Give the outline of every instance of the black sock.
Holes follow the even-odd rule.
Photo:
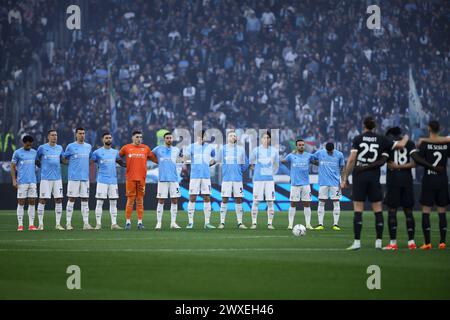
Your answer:
[[[392,240],[396,240],[397,232],[397,210],[395,209],[389,209],[388,214],[388,224],[390,239]]]
[[[430,244],[431,241],[430,236],[430,214],[422,213],[422,228],[424,236],[425,242],[425,244]]]
[[[412,240],[414,239],[415,231],[415,222],[411,207],[406,209],[404,209],[405,214],[407,231],[408,235],[408,240]]]
[[[354,212],[354,219],[353,223],[354,229],[354,237],[356,240],[360,240],[361,235],[362,223],[362,212]]]
[[[376,235],[376,239],[382,239],[384,224],[384,220],[382,212],[375,212],[375,221]]]
[[[439,219],[440,237],[440,243],[445,243],[446,241],[447,223],[446,214],[445,212],[443,213],[439,213]]]

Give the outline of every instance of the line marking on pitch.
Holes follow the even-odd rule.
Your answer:
[[[346,251],[346,249],[338,248],[203,248],[193,249],[185,248],[187,249],[175,248],[147,249],[124,248],[110,249],[45,249],[39,248],[31,249],[33,248],[19,249],[6,249],[2,248],[0,252],[72,252],[76,253],[93,252],[159,252],[208,252],[241,251],[320,251]]]

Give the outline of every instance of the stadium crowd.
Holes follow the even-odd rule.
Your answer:
[[[74,128],[81,125],[87,129],[86,141],[100,146],[101,133],[115,127],[110,110],[110,97],[114,91],[117,127],[114,133],[115,145],[128,143],[132,129],[143,129],[145,142],[153,146],[156,142],[155,132],[162,128],[192,128],[193,120],[203,120],[203,126],[221,128],[281,128],[281,142],[287,151],[297,137],[302,137],[314,148],[330,140],[336,142],[339,150],[348,151],[351,139],[360,132],[362,118],[369,113],[376,117],[382,130],[392,126],[402,126],[416,138],[423,133],[421,129],[432,117],[449,124],[450,61],[449,36],[449,1],[387,1],[382,3],[382,29],[374,31],[366,28],[366,1],[279,0],[265,1],[199,0],[183,1],[106,0],[89,2],[90,20],[86,22],[87,28],[72,33],[72,41],[68,47],[56,48],[46,37],[51,30],[52,1],[25,0],[10,2],[0,10],[1,58],[3,67],[6,54],[13,59],[8,71],[9,77],[31,60],[31,53],[39,45],[45,48],[39,57],[43,64],[42,78],[21,118],[17,138],[26,133],[34,135],[39,143],[44,142],[47,128],[58,129],[60,143],[66,144],[73,140]],[[422,124],[410,125],[408,105],[408,70],[411,65],[425,114]],[[334,110],[334,118],[329,117],[331,104]]]

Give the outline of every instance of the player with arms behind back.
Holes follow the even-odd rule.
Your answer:
[[[147,160],[150,160],[158,164],[158,160],[148,146],[142,143],[142,131],[134,131],[132,134],[132,143],[122,147],[119,153],[119,157],[126,157],[126,195],[127,199],[126,210],[126,221],[125,230],[131,230],[131,216],[136,200],[136,209],[138,217],[138,230],[144,230],[143,220],[144,208],[143,202],[145,193],[145,187],[147,171]]]
[[[118,230],[122,229],[117,223],[117,200],[119,197],[117,179],[116,162],[123,167],[126,166],[120,157],[118,150],[112,148],[112,135],[108,132],[104,132],[102,138],[104,146],[92,152],[91,161],[97,164],[97,180],[96,199],[97,199],[95,212],[96,218],[96,230],[101,230],[101,221],[104,201],[109,198],[111,222],[111,230]]]
[[[373,132],[376,126],[375,120],[371,117],[366,117],[363,123],[364,129],[363,133],[354,138],[350,155],[346,167],[343,172],[341,179],[341,188],[346,187],[348,176],[354,167],[363,167],[372,164],[377,164],[374,168],[359,173],[353,172],[353,195],[354,217],[354,242],[347,250],[356,250],[361,248],[360,240],[362,225],[362,213],[364,209],[364,203],[367,198],[371,202],[375,217],[375,223],[376,235],[375,248],[382,249],[382,238],[384,223],[382,211],[382,193],[380,181],[380,167],[385,163],[391,149],[403,148],[408,140],[407,134],[400,141],[394,142],[381,135],[377,134]]]
[[[429,138],[424,140],[420,145],[419,150],[419,155],[424,158],[427,162],[431,164],[431,167],[425,167],[425,171],[422,180],[422,185],[420,201],[422,208],[422,226],[425,242],[420,248],[424,250],[432,249],[430,231],[430,213],[434,205],[436,205],[439,217],[440,239],[439,249],[446,249],[446,234],[447,228],[446,207],[449,203],[448,178],[446,167],[447,165],[447,160],[450,156],[450,141],[446,138],[439,137],[440,126],[438,121],[430,121],[428,125]]]

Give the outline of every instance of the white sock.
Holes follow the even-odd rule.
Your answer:
[[[117,200],[111,200],[110,198],[109,202],[110,208],[111,224],[113,225],[117,224]]]
[[[28,211],[29,225],[30,226],[34,225],[35,213],[35,205],[30,205],[29,203],[28,207]]]
[[[66,223],[67,225],[71,225],[71,223],[73,212],[74,206],[74,202],[69,201],[67,202],[66,211]]]
[[[161,224],[162,220],[162,219],[164,204],[162,204],[158,202],[157,207],[157,213],[156,211],[157,219],[157,224]]]
[[[324,218],[325,212],[325,202],[319,200],[318,209],[318,221],[319,225],[323,225]]]
[[[258,201],[254,200],[252,206],[251,210],[252,220],[252,224],[257,224],[258,207],[259,203]]]
[[[101,225],[101,220],[102,216],[103,206],[104,200],[100,199],[97,199],[95,211],[96,223],[97,225]]]
[[[171,203],[170,211],[171,213],[171,224],[176,224],[176,222],[178,206],[176,203]]]
[[[89,223],[89,213],[88,202],[83,202],[82,200],[81,205],[81,211],[84,225]]]
[[[242,203],[235,203],[235,209],[236,213],[237,221],[238,224],[242,224],[243,214]]]
[[[196,202],[193,202],[189,201],[188,206],[188,214],[189,224],[193,224],[194,222],[195,203]]]
[[[204,202],[204,210],[205,220],[205,224],[209,224],[210,223],[211,211],[211,203],[209,202]]]
[[[39,203],[38,206],[38,219],[40,227],[42,225],[43,225],[44,214],[45,208],[45,204]]]
[[[126,219],[126,224],[131,224],[131,219]]]
[[[413,240],[408,240],[408,245],[415,244],[415,241]]]
[[[360,240],[355,239],[354,241],[354,245],[356,245],[360,246]]]
[[[309,207],[304,207],[304,213],[306,225],[310,225],[311,223],[311,208]]]
[[[339,201],[335,201],[334,203],[333,201],[333,215],[334,225],[338,225],[339,221],[340,213],[340,203]]]
[[[274,205],[273,201],[268,201],[267,204],[268,223],[268,224],[272,224],[273,223],[274,213]]]
[[[296,207],[289,207],[288,215],[289,225],[289,226],[293,226],[295,216],[296,212]]]
[[[220,223],[222,224],[226,223],[225,222],[227,211],[227,203],[222,202],[221,204],[220,211]]]
[[[142,224],[142,220],[138,219],[138,225],[141,224]]]
[[[56,221],[56,225],[60,225],[61,221],[62,213],[63,209],[62,207],[62,203],[55,203],[55,211]]]
[[[18,204],[17,207],[17,214],[18,226],[23,226],[24,207],[23,205]]]
[[[397,244],[397,240],[394,239],[393,241],[391,238],[390,243],[392,245],[396,245]]]

